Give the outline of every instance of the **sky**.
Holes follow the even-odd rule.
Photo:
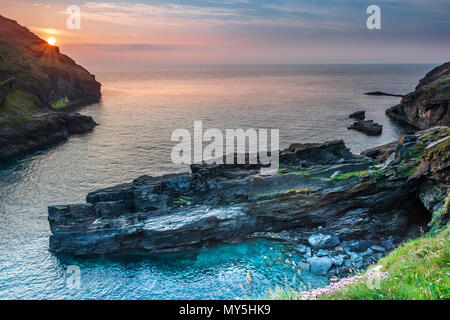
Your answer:
[[[115,1],[87,1],[69,0],[55,1],[3,0],[0,4],[0,14],[17,21],[44,39],[54,37],[62,52],[69,55],[81,64],[111,66],[138,66],[147,64],[286,64],[341,63],[439,63],[450,60],[450,0],[387,0],[383,1],[345,0],[214,0],[192,1],[175,0],[157,1],[144,0],[136,1],[119,0]],[[377,4],[381,10],[381,30],[369,30],[366,26],[368,5]],[[67,8],[71,5],[78,5],[81,11],[79,31],[67,29]]]

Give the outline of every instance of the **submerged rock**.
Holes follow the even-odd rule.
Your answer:
[[[372,92],[368,92],[364,93],[365,95],[374,96],[386,96],[399,97],[403,97],[403,95],[397,94],[393,94],[387,93],[380,91],[374,91]]]
[[[328,272],[333,264],[333,261],[328,257],[318,257],[314,256],[314,257],[307,258],[307,261],[310,265],[310,271],[319,275],[327,275]]]

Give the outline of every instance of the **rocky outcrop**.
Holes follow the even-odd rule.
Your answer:
[[[373,122],[373,120],[361,120],[355,122],[348,127],[348,129],[351,129],[359,131],[372,136],[381,135],[383,126]]]
[[[360,120],[364,120],[365,118],[365,111],[357,111],[349,115],[350,118],[354,118]]]
[[[392,94],[379,91],[372,91],[374,92],[369,92],[365,93],[365,95],[374,96],[386,96],[399,97],[403,97],[403,95],[396,94]]]
[[[424,129],[436,126],[450,126],[450,115],[449,111],[450,97],[450,61],[428,72],[425,77],[421,79],[414,92],[412,92],[403,97],[399,105],[389,108],[385,113],[393,119],[405,122],[419,129]]]
[[[427,155],[440,146],[435,143],[450,133],[449,128],[438,128],[431,131],[417,133],[412,137],[399,140],[390,162],[377,164],[370,158],[352,155],[341,141],[318,144],[295,144],[280,153],[280,171],[271,176],[259,175],[259,165],[193,165],[192,173],[169,175],[159,177],[143,176],[129,183],[89,193],[84,204],[49,206],[49,221],[51,229],[50,250],[78,255],[99,254],[133,250],[153,252],[170,252],[186,250],[209,243],[243,241],[250,238],[271,238],[285,241],[304,254],[303,267],[321,274],[335,275],[353,269],[359,269],[376,260],[404,240],[420,233],[421,228],[425,230],[430,215],[417,196],[422,186],[442,176],[448,177],[448,163],[430,166],[427,174],[415,172],[427,163]],[[321,161],[316,158],[317,151],[321,152]]]
[[[96,124],[91,117],[78,114],[79,113],[49,113],[51,114],[42,115],[31,121],[22,124],[5,126],[0,128],[0,159],[15,155],[22,152],[26,152],[50,144],[65,140],[70,134],[78,134],[87,132],[93,129]]]

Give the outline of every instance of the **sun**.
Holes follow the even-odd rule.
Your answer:
[[[48,43],[49,44],[53,46],[56,44],[56,39],[53,37],[49,37],[47,41]]]

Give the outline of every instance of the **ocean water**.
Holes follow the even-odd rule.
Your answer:
[[[343,139],[352,151],[358,153],[364,149],[393,141],[407,130],[387,119],[385,109],[400,102],[400,98],[366,96],[361,93],[377,90],[400,94],[412,91],[418,81],[434,65],[358,65],[270,66],[256,65],[251,66],[152,66],[133,71],[107,70],[91,70],[103,84],[101,102],[84,108],[81,112],[92,116],[99,124],[92,133],[71,137],[67,142],[0,164],[0,299],[231,299],[249,297],[264,297],[270,288],[287,285],[299,288],[305,286],[317,287],[327,283],[327,279],[297,270],[293,262],[302,258],[286,244],[262,240],[230,245],[216,245],[185,253],[156,255],[124,254],[84,258],[56,255],[48,251],[49,228],[46,209],[48,205],[83,202],[86,193],[95,189],[129,181],[143,174],[159,175],[167,173],[187,171],[187,167],[171,164],[170,151],[175,143],[170,140],[172,131],[178,127],[192,130],[194,120],[202,120],[204,128],[279,128],[281,148],[295,142],[319,142],[334,139]],[[384,125],[383,135],[372,137],[345,128],[352,122],[347,115],[358,110],[366,110],[366,117]],[[77,266],[81,272],[79,289],[70,285],[69,266]]]

